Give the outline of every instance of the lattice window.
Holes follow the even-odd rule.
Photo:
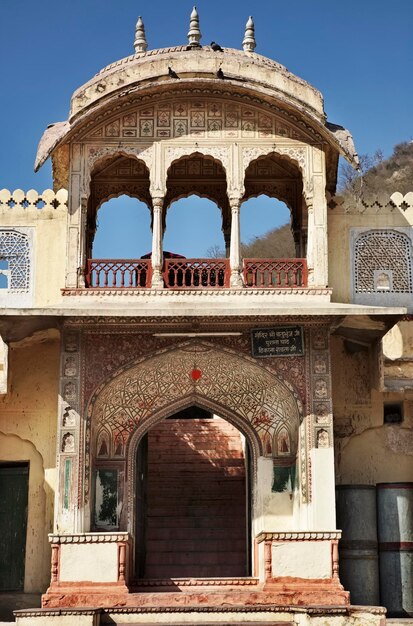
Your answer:
[[[30,257],[29,240],[27,235],[23,233],[11,230],[2,230],[0,233],[0,274],[4,279],[0,282],[0,286],[11,292],[18,293],[25,293],[29,292],[30,286]]]
[[[355,293],[412,293],[412,273],[411,242],[408,236],[399,232],[387,230],[373,231],[360,235],[355,241],[354,258]]]

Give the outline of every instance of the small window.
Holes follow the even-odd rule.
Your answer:
[[[403,421],[403,402],[397,402],[395,403],[385,403],[384,406],[384,420],[383,420],[385,424],[397,424]]]

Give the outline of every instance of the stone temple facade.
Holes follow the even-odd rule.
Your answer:
[[[142,18],[136,25],[135,54],[103,69],[72,95],[68,120],[48,126],[40,142],[35,168],[52,158],[53,191],[0,191],[0,484],[2,497],[0,591],[42,592],[42,608],[17,612],[19,625],[51,624],[272,623],[291,625],[385,625],[385,614],[408,615],[413,611],[411,588],[413,445],[413,336],[409,314],[413,303],[412,248],[413,193],[348,200],[335,196],[339,156],[357,167],[358,159],[349,131],[326,120],[321,93],[281,65],[256,53],[254,22],[249,18],[241,50],[202,45],[198,13],[192,10],[187,45],[148,51]],[[226,254],[220,259],[170,257],[162,253],[166,216],[172,201],[195,194],[213,200],[221,212]],[[144,258],[95,259],[92,252],[99,208],[107,200],[125,194],[145,202],[152,218],[152,252]],[[240,217],[244,201],[262,194],[282,200],[289,208],[297,258],[242,259],[240,243]]]

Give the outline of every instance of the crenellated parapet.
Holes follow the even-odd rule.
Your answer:
[[[393,193],[366,194],[350,196],[352,195],[335,196],[331,197],[328,202],[328,206],[331,211],[352,214],[368,214],[373,215],[379,213],[383,213],[399,211],[406,214],[413,209],[413,190],[405,194],[395,190]]]
[[[42,192],[31,189],[26,192],[20,189],[12,191],[5,189],[0,189],[0,214],[3,215],[13,211],[13,214],[24,212],[31,215],[41,212],[43,216],[45,212],[67,211],[68,193],[67,189],[60,189],[56,192],[48,188]]]

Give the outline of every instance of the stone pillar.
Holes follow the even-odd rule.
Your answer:
[[[158,289],[163,287],[162,271],[163,259],[163,232],[162,223],[163,197],[152,197],[153,211],[152,240],[152,288]]]
[[[309,176],[304,182],[304,196],[306,200],[308,211],[308,228],[307,251],[307,260],[309,272],[309,285],[324,288],[328,285],[327,231],[327,204],[325,192],[326,183],[324,153],[320,147],[314,146],[312,150],[312,166],[313,170]]]
[[[87,234],[87,204],[88,200],[86,196],[81,196],[80,215],[79,240],[79,249],[78,272],[78,288],[85,288],[85,277],[87,257],[87,250],[86,246]]]
[[[240,196],[234,196],[230,198],[231,216],[231,226],[230,249],[230,264],[231,272],[230,283],[231,287],[242,287],[241,265],[240,242]]]

